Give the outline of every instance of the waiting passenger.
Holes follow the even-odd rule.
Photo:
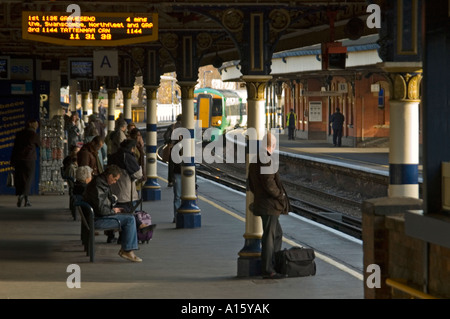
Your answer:
[[[138,245],[137,232],[135,218],[132,214],[123,214],[124,210],[123,208],[113,206],[115,201],[111,189],[111,185],[115,184],[120,178],[122,171],[117,165],[108,165],[103,173],[97,176],[87,185],[84,197],[84,201],[90,204],[94,211],[95,217],[95,227],[102,228],[112,228],[116,227],[119,221],[121,233],[121,248],[118,253],[120,257],[135,262],[142,262],[142,258],[137,257],[133,251],[138,249]]]
[[[79,201],[83,199],[83,196],[87,186],[92,179],[92,174],[93,170],[91,167],[87,166],[82,166],[77,168],[76,173],[76,178],[73,189],[73,196],[75,197],[75,201]]]
[[[333,133],[333,142],[334,146],[340,147],[342,143],[343,125],[343,124],[345,120],[344,114],[340,113],[340,109],[341,108],[337,107],[336,112],[331,115],[330,120],[330,124],[332,125]]]
[[[286,277],[280,274],[275,271],[274,258],[275,253],[281,250],[283,232],[279,220],[280,214],[287,214],[290,210],[290,204],[284,188],[278,171],[268,174],[262,174],[261,168],[265,166],[270,167],[271,161],[264,165],[258,155],[258,159],[256,163],[250,163],[248,180],[250,189],[254,195],[254,201],[251,207],[253,214],[261,217],[263,226],[263,233],[261,243],[261,262],[263,278],[276,279]],[[267,135],[267,144],[266,149],[269,156],[272,154],[276,147],[276,137],[269,132]]]
[[[99,156],[99,151],[102,147],[104,142],[100,136],[97,136],[93,138],[91,142],[85,144],[80,150],[77,155],[78,166],[86,166],[84,165],[90,166],[93,170],[93,175],[98,175],[102,173],[103,167],[100,161]]]
[[[182,192],[181,186],[182,182],[181,169],[181,163],[175,163],[172,158],[172,156],[169,156],[169,170],[172,169],[173,192],[174,196],[173,205],[173,212],[174,214],[173,223],[176,223],[177,216],[177,212],[181,205],[181,190]],[[177,128],[181,127],[181,118],[182,120],[181,114],[178,114],[176,123],[173,126],[173,130],[177,129]],[[171,138],[171,143],[172,147],[181,141],[181,135],[179,140],[172,140]]]

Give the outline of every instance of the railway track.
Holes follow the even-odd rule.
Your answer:
[[[362,231],[361,218],[357,217],[351,216],[335,209],[303,199],[293,196],[289,196],[292,208],[292,212],[300,216],[304,217],[351,236],[360,239],[362,238]],[[246,193],[246,182],[245,178],[239,177],[229,172],[212,165],[203,163],[201,164],[196,164],[196,174],[205,178],[221,184],[238,191]],[[361,203],[353,200],[308,187],[289,182],[283,182],[287,184],[296,184],[291,187],[313,194],[317,197],[324,198],[334,206],[337,203],[342,203],[348,206],[360,208]],[[158,148],[158,155],[161,148]]]

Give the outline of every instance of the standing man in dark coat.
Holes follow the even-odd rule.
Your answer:
[[[280,214],[287,214],[290,210],[290,204],[280,178],[278,171],[266,174],[262,173],[263,169],[271,166],[271,160],[266,164],[261,162],[260,155],[256,163],[250,163],[248,180],[250,189],[254,195],[254,201],[251,209],[254,215],[261,217],[263,226],[263,233],[261,241],[261,252],[262,272],[263,278],[274,279],[285,277],[275,271],[274,262],[275,253],[281,249],[283,232],[279,220]],[[266,148],[269,159],[276,147],[276,137],[269,132],[267,135],[267,146]]]
[[[336,112],[331,115],[330,122],[332,124],[333,134],[333,142],[334,146],[336,146],[340,147],[341,145],[343,130],[343,124],[345,119],[344,114],[340,113],[340,109],[341,108],[337,107]]]
[[[36,148],[41,146],[41,142],[39,136],[36,132],[39,126],[38,120],[33,119],[26,122],[26,126],[23,130],[17,133],[14,143],[10,160],[12,165],[15,169],[15,180],[16,194],[18,197],[17,206],[20,208],[24,200],[24,206],[31,206],[28,197],[31,187],[31,186],[35,173],[37,154]]]

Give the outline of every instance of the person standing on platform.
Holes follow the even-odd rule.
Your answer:
[[[290,203],[278,172],[272,169],[268,172],[264,172],[264,169],[271,168],[272,162],[271,156],[276,148],[276,137],[270,133],[266,134],[267,143],[265,149],[269,158],[266,164],[262,162],[259,153],[256,163],[250,163],[248,177],[249,187],[254,195],[254,200],[251,206],[251,210],[255,216],[261,216],[263,228],[263,233],[261,241],[261,255],[262,277],[268,279],[277,279],[285,277],[285,276],[276,272],[274,262],[275,253],[281,250],[283,232],[279,220],[280,214],[287,214],[290,210]]]
[[[24,200],[24,206],[31,206],[28,197],[31,190],[32,182],[34,178],[36,166],[37,153],[36,149],[41,146],[41,141],[39,136],[36,132],[39,126],[38,120],[33,119],[28,121],[27,122],[25,128],[21,131],[18,132],[15,138],[10,161],[12,166],[15,168],[15,176],[14,174],[15,182],[16,194],[18,197],[17,206],[20,208]]]
[[[120,118],[119,117],[116,121],[116,126],[114,131],[110,132],[106,139],[108,155],[112,154],[118,151],[120,147],[120,143],[121,143],[127,138],[126,131],[127,127],[127,123],[124,119]]]
[[[345,120],[344,114],[340,113],[340,109],[341,108],[337,107],[336,112],[332,114],[330,120],[330,124],[332,125],[333,133],[333,142],[334,146],[336,146],[340,147],[342,143],[343,125],[343,124]]]
[[[172,156],[169,156],[169,169],[173,170],[169,174],[169,179],[172,173],[173,192],[174,196],[173,205],[173,211],[174,215],[173,219],[173,223],[176,223],[177,211],[181,205],[181,190],[182,192],[181,186],[182,182],[181,169],[181,163],[174,163]],[[173,124],[172,132],[177,128],[181,127],[181,121],[182,117],[180,113],[176,118],[177,122]],[[173,146],[180,142],[181,136],[179,140],[173,140],[170,136],[170,144]]]
[[[295,128],[297,120],[297,116],[294,112],[294,109],[291,108],[290,114],[288,115],[286,125],[288,128],[288,139],[291,140],[295,140]]]
[[[102,147],[104,142],[101,137],[97,135],[89,142],[83,145],[83,146],[77,154],[77,160],[78,166],[86,166],[84,165],[90,166],[93,170],[93,175],[100,175],[103,171],[103,166],[99,158],[99,151]]]
[[[78,114],[75,112],[70,116],[70,120],[67,126],[68,144],[69,147],[73,145],[77,145],[79,143],[83,141],[82,136],[82,134],[79,128],[78,122],[79,122]]]
[[[175,126],[180,127],[181,127],[181,114],[178,114],[176,118],[176,122],[169,126],[164,134],[164,144],[166,144],[165,148],[169,148],[170,151],[174,143],[172,142],[171,137],[173,131],[175,127]],[[174,165],[173,161],[169,160],[168,163],[168,187],[173,187],[174,179],[174,172],[173,174],[174,169]]]

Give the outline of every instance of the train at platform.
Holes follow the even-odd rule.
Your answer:
[[[204,131],[210,128],[214,128],[214,135],[223,135],[229,130],[238,127],[246,126],[247,120],[247,113],[246,98],[236,91],[210,88],[202,88],[194,90],[194,116],[197,121],[198,119],[198,126]]]

